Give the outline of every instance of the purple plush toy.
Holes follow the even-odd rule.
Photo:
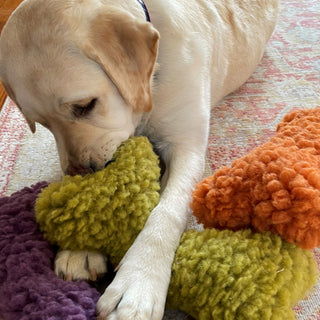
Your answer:
[[[75,282],[63,281],[54,274],[53,269],[54,250],[43,238],[35,222],[33,209],[36,198],[41,189],[48,185],[44,181],[29,188],[25,188],[9,197],[0,198],[0,317],[6,320],[82,320],[95,319],[95,306],[99,296],[98,292],[83,281]]]

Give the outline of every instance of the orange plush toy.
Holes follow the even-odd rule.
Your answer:
[[[320,108],[294,111],[285,116],[284,120],[277,126],[277,134],[266,143],[256,148],[244,157],[234,161],[230,167],[225,167],[215,172],[213,176],[207,178],[197,185],[193,195],[192,209],[199,222],[203,223],[205,227],[212,227],[220,229],[228,228],[234,230],[250,227],[258,231],[269,231],[277,233],[289,242],[293,242],[305,249],[310,249],[320,245]]]

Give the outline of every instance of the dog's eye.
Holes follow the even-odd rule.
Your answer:
[[[74,116],[78,118],[84,117],[88,115],[94,108],[96,104],[97,100],[97,98],[93,98],[89,103],[85,105],[75,104],[72,105],[72,111]]]

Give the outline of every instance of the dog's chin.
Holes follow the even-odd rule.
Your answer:
[[[64,171],[63,169],[64,174],[73,176],[78,175],[84,176],[87,174],[91,174],[95,172],[103,170],[105,168],[115,161],[114,159],[111,159],[100,165],[99,166],[97,165],[84,166],[71,164],[68,165]]]
[[[69,165],[64,172],[66,174],[64,175],[69,175],[73,176],[78,175],[85,176],[85,175],[94,173],[96,170],[94,168],[88,167],[79,167],[71,166]]]

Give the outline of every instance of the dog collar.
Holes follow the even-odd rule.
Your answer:
[[[137,0],[142,7],[145,13],[146,19],[148,22],[151,22],[150,16],[147,8],[143,0]]]

